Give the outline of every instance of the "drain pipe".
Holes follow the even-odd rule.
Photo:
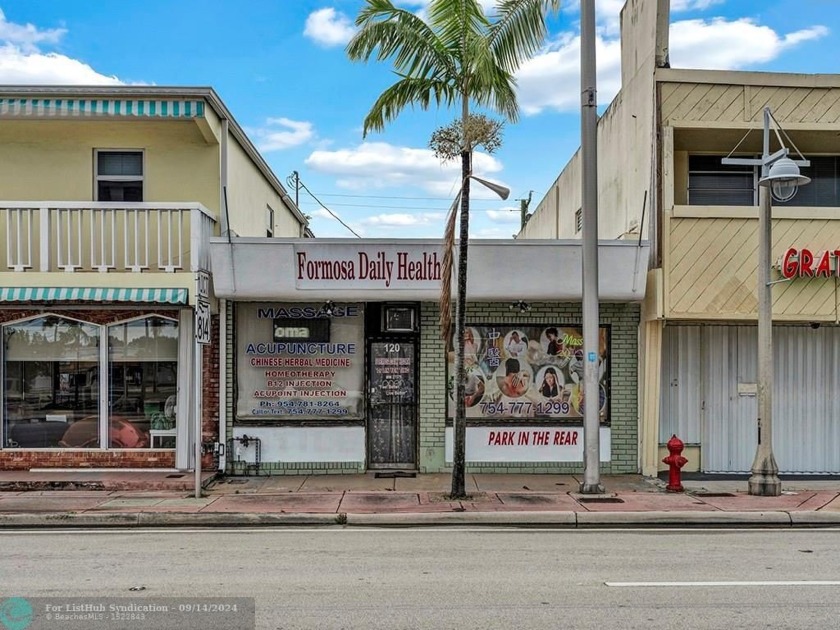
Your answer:
[[[227,443],[226,424],[227,401],[226,396],[227,389],[226,385],[228,376],[227,369],[227,315],[228,301],[224,299],[219,299],[219,393],[218,397],[219,411],[219,445],[218,468],[220,472],[224,473],[226,469],[226,447]]]

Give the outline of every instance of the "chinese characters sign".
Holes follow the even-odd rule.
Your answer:
[[[585,404],[583,388],[584,355],[582,330],[578,327],[560,326],[471,325],[466,328],[464,357],[467,374],[465,389],[466,414],[468,418],[502,419],[523,418],[582,419]],[[607,329],[602,327],[599,334],[598,365],[600,397],[598,403],[602,423],[607,424],[609,419],[609,389],[608,370],[609,348]],[[448,372],[448,416],[453,417],[455,409],[454,395],[455,349],[450,345]]]

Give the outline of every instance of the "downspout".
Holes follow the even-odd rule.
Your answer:
[[[226,195],[228,183],[228,149],[229,123],[228,119],[222,119],[221,123],[222,127],[221,131],[220,160],[220,201],[219,206],[221,210],[221,236],[227,236],[230,241],[230,226]]]
[[[218,395],[219,407],[219,419],[218,438],[220,442],[218,464],[219,471],[224,472],[226,468],[226,451],[225,447],[227,443],[226,426],[227,403],[226,396],[228,375],[227,370],[227,300],[219,299],[219,391]],[[228,174],[229,121],[226,117],[222,122],[221,160],[220,177],[220,204],[223,230],[222,234],[227,236],[230,246],[232,280],[235,294],[235,275],[233,267],[233,256],[227,198]]]
[[[226,450],[227,438],[226,429],[227,401],[226,397],[227,389],[227,315],[228,300],[224,299],[219,299],[219,370],[220,374],[218,399],[219,411],[219,446],[218,470],[223,473],[226,469]]]

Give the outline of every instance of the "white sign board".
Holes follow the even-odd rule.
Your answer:
[[[195,339],[197,343],[206,345],[210,343],[211,335],[211,318],[209,302],[199,298],[196,303],[195,308]]]
[[[563,425],[541,426],[527,426],[468,427],[466,433],[466,460],[472,462],[583,462],[584,427]],[[610,461],[610,443],[611,429],[607,427],[600,427],[600,461],[605,462]],[[445,437],[445,456],[447,462],[452,462],[453,442],[452,428],[447,426]]]

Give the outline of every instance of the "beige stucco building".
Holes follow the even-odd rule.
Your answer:
[[[812,163],[802,171],[813,180],[790,201],[773,207],[773,297],[775,382],[774,395],[774,449],[781,473],[840,473],[840,402],[835,394],[840,388],[840,321],[837,254],[840,244],[840,76],[686,70],[668,68],[668,0],[628,0],[622,12],[622,89],[600,119],[598,129],[599,239],[650,239],[649,274],[639,337],[640,435],[640,471],[651,476],[662,468],[663,445],[674,432],[687,443],[688,470],[711,472],[746,472],[750,467],[756,446],[756,335],[758,240],[758,168],[722,165],[721,160],[737,147],[734,156],[760,157],[764,107],[768,107],[793,144]],[[580,174],[579,153],[569,162],[519,234],[519,238],[579,238]],[[780,148],[774,136],[771,151]]]
[[[197,424],[208,447],[219,441],[219,412],[226,395],[218,370],[225,358],[218,321],[228,307],[213,294],[208,245],[210,237],[224,235],[306,237],[306,220],[215,92],[209,88],[120,87],[37,87],[1,86],[0,99],[0,329],[4,342],[0,350],[0,469],[43,467],[137,467],[192,468]]]

